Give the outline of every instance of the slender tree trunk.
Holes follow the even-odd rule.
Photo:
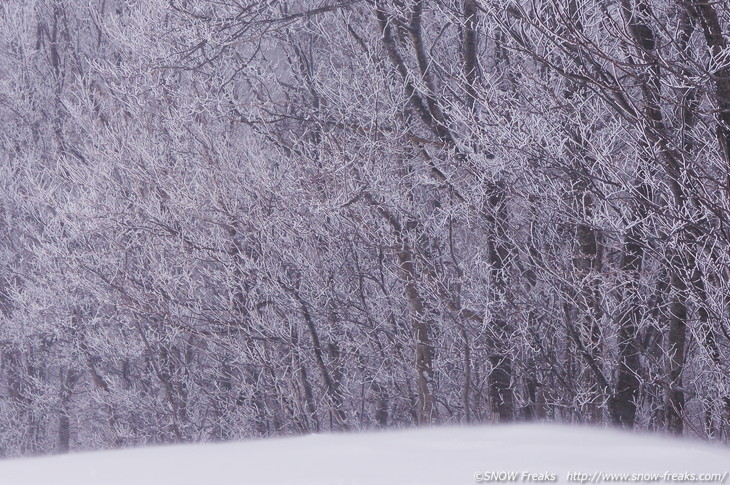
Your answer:
[[[642,316],[638,294],[637,281],[644,254],[642,222],[638,221],[629,230],[625,238],[621,267],[625,276],[629,281],[623,295],[624,309],[619,318],[618,342],[619,346],[618,365],[618,374],[616,388],[610,403],[612,419],[615,424],[630,427],[634,427],[636,411],[636,400],[638,396],[640,367],[638,339],[638,326]]]
[[[488,378],[488,384],[492,413],[502,422],[514,420],[514,395],[511,359],[506,351],[508,343],[510,328],[504,314],[507,295],[507,259],[509,255],[507,244],[507,235],[505,230],[507,221],[507,217],[505,187],[503,183],[495,183],[490,188],[488,195],[488,207],[485,212],[485,218],[493,232],[488,237],[489,259],[491,270],[491,303],[494,308],[490,324],[492,353],[490,360],[492,371]]]
[[[684,420],[685,396],[682,387],[682,374],[685,362],[687,307],[685,303],[687,297],[686,292],[686,285],[679,271],[684,265],[678,256],[674,262],[670,281],[675,293],[672,299],[669,310],[668,354],[669,358],[669,365],[666,413],[667,428],[671,433],[682,434],[684,427]]]

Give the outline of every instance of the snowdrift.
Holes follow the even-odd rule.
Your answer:
[[[698,442],[593,428],[546,425],[517,425],[509,426],[450,427],[365,433],[315,435],[220,444],[188,445],[73,454],[49,457],[0,461],[0,483],[10,485],[32,484],[115,485],[145,484],[204,485],[234,484],[239,485],[278,485],[282,484],[315,485],[374,484],[383,485],[428,484],[449,485],[487,483],[729,483],[730,449]]]

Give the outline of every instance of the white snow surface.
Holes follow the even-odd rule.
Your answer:
[[[0,484],[15,485],[27,484],[122,485],[138,484],[205,485],[233,484],[240,485],[356,485],[366,484],[389,485],[429,484],[448,485],[487,483],[479,473],[492,472],[519,472],[519,477],[513,483],[568,483],[568,473],[588,473],[596,483],[609,483],[601,476],[594,478],[594,474],[617,472],[633,473],[724,474],[725,482],[730,484],[727,474],[730,469],[730,448],[691,440],[682,440],[606,429],[535,424],[529,425],[450,427],[359,433],[324,434],[215,444],[185,445],[70,454],[50,457],[0,460]],[[524,479],[522,473],[555,474],[556,481],[544,482]],[[700,483],[687,480],[682,482],[663,476],[653,483]],[[628,478],[619,482],[633,482]],[[633,483],[647,483],[636,479]]]

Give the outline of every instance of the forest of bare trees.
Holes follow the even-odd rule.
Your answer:
[[[608,424],[721,440],[730,437],[730,3],[705,0],[8,0],[0,8],[0,457],[162,443],[221,440],[321,431],[436,424],[542,420]]]

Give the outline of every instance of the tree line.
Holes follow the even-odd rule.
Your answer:
[[[220,440],[320,431],[435,424],[544,420],[599,423],[726,440],[730,426],[730,10],[724,3],[704,0],[145,0],[27,0],[0,4],[0,155],[0,457],[159,443]]]

